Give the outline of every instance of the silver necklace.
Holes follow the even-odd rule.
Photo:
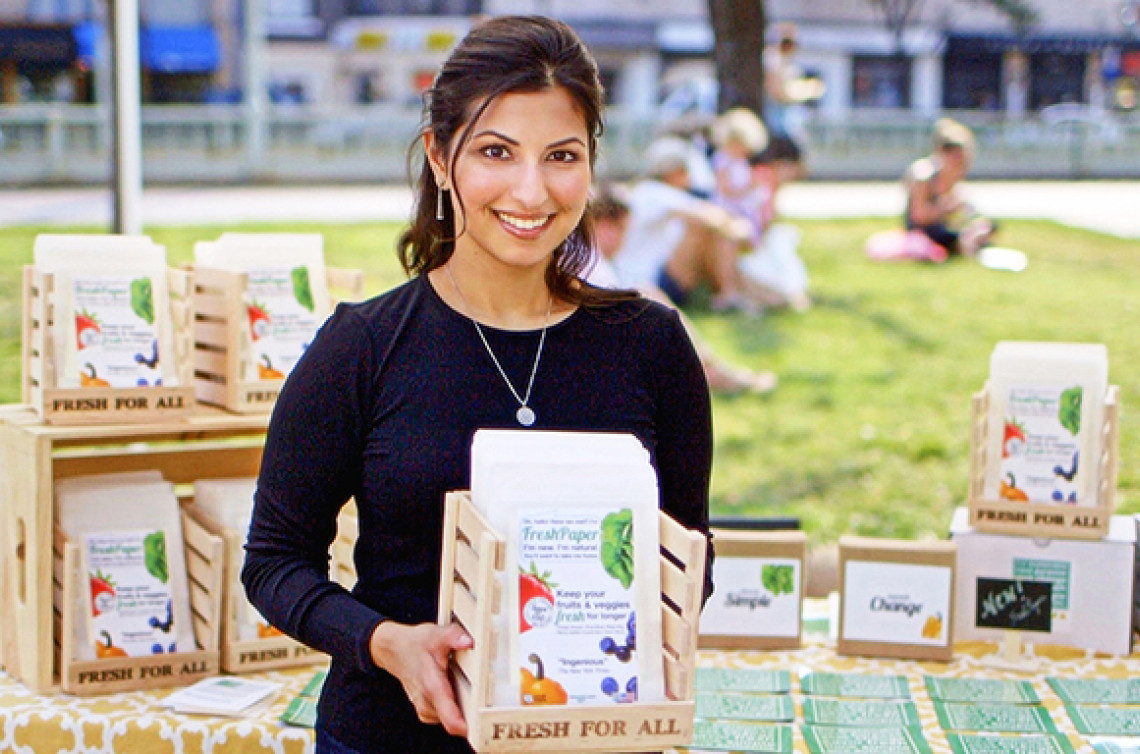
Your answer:
[[[535,423],[536,415],[533,409],[528,405],[542,353],[552,310],[553,296],[548,300],[548,306],[535,357],[525,394],[521,396],[511,382],[491,347],[478,321],[468,314],[468,317],[474,326],[483,345],[505,383],[513,396],[520,405],[515,414],[516,418],[520,425],[529,427]],[[449,264],[444,267],[457,294],[468,312],[474,312],[458,284]]]

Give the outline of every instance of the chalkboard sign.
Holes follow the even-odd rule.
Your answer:
[[[1028,631],[1051,632],[1052,583],[1047,581],[1034,581],[1011,579],[977,578],[976,626]]]

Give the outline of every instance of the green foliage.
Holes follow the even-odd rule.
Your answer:
[[[153,531],[144,538],[144,554],[146,570],[163,584],[167,583],[169,576],[164,531]]]
[[[309,311],[314,311],[315,306],[312,295],[308,268],[304,266],[299,266],[291,270],[291,276],[294,296],[298,303]]]
[[[793,594],[794,588],[793,567],[789,565],[777,565],[767,564],[762,567],[761,578],[763,586],[775,596],[783,594]]]
[[[1081,414],[1083,389],[1077,386],[1064,390],[1061,395],[1058,420],[1060,424],[1075,436],[1079,434],[1081,425]]]
[[[147,277],[133,279],[130,284],[130,294],[132,311],[149,325],[153,325],[155,316],[154,311],[154,300],[151,279]]]
[[[633,543],[633,516],[631,508],[624,508],[604,516],[602,523],[602,540],[600,555],[603,567],[608,574],[619,580],[623,587],[628,589],[634,578]]]

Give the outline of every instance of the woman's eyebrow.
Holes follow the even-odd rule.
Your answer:
[[[472,136],[472,140],[486,136],[491,136],[502,140],[511,145],[517,146],[521,143],[515,139],[495,130],[490,129],[481,131]],[[547,149],[554,148],[575,142],[585,147],[585,141],[577,136],[570,136],[547,145]]]

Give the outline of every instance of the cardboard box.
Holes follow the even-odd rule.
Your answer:
[[[703,648],[760,649],[793,648],[801,646],[803,589],[806,552],[806,534],[798,531],[743,531],[712,529],[716,555],[713,568],[713,578],[716,589],[701,615],[699,645]]]
[[[839,540],[839,559],[841,606],[836,650],[838,654],[877,657],[891,657],[948,662],[952,657],[956,553],[956,543],[944,541],[925,542],[845,536]]]
[[[1049,632],[1025,631],[1020,634],[1025,642],[1068,646],[1121,655],[1131,652],[1137,530],[1135,521],[1129,516],[1112,516],[1107,537],[1101,540],[1042,539],[982,533],[969,526],[967,508],[958,508],[953,517],[951,535],[959,549],[955,639],[1002,641],[1005,630],[977,627],[977,582],[978,578],[1047,581],[1052,583],[1052,620]]]

